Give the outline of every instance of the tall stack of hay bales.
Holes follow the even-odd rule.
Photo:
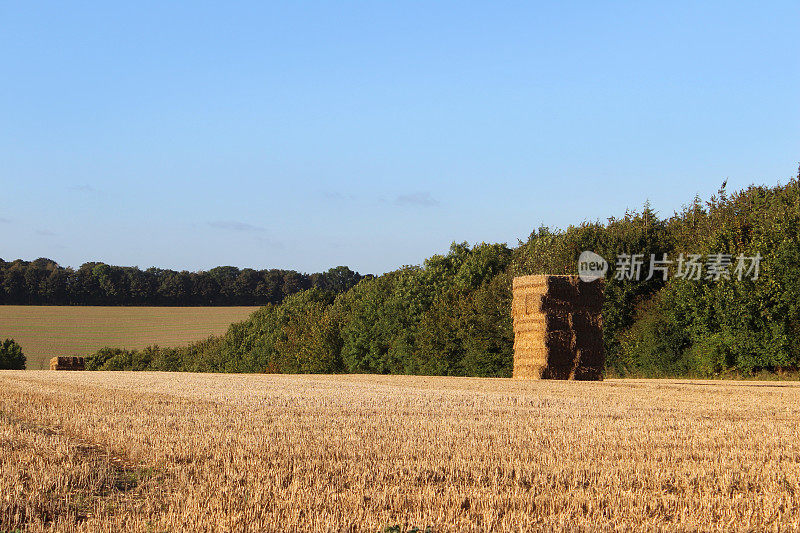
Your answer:
[[[513,378],[532,379],[556,379],[601,380],[606,357],[603,347],[601,310],[603,302],[603,279],[587,282],[582,281],[576,276],[534,275],[514,278],[512,309],[515,335]]]
[[[85,370],[85,357],[53,357],[50,361],[50,370]]]

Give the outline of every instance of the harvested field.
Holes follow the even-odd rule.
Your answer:
[[[0,371],[0,531],[28,526],[31,530],[226,531],[376,531],[399,524],[401,530],[429,526],[435,531],[516,531],[564,529],[783,530],[800,528],[800,383],[616,380],[580,382],[386,376],[310,376]]]
[[[52,356],[83,356],[105,346],[129,348],[141,348],[155,344],[168,347],[179,346],[225,332],[230,324],[245,319],[259,307],[105,307],[83,306],[0,306],[0,339],[10,337],[20,344],[27,358],[27,369],[46,369]]]

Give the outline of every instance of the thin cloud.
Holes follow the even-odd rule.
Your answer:
[[[48,237],[51,236],[55,236],[55,233],[49,230],[45,229],[39,229],[35,231],[36,234],[40,236],[44,236]]]
[[[265,228],[253,225],[248,223],[237,221],[208,221],[209,226],[218,229],[241,232],[261,232],[265,231]]]
[[[355,195],[351,194],[347,194],[337,191],[323,191],[322,195],[326,200],[335,201],[351,201],[356,199]]]
[[[1,217],[0,218],[0,223],[4,224],[11,223],[12,221],[12,220],[7,218]]]
[[[90,185],[86,184],[81,185],[74,185],[69,187],[69,191],[79,192],[89,194],[94,193],[98,193],[99,191]]]
[[[238,232],[252,235],[252,238],[263,246],[276,249],[281,249],[285,247],[284,243],[264,234],[266,228],[239,221],[225,220],[219,221],[209,221],[208,225],[213,228],[228,231]]]
[[[256,241],[267,247],[275,249],[284,249],[285,245],[283,242],[275,240],[269,237],[259,235],[255,237]]]
[[[419,192],[402,195],[398,195],[393,201],[394,205],[401,206],[434,207],[440,205],[440,202],[436,199],[428,192]]]

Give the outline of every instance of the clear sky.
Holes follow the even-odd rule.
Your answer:
[[[4,1],[0,6],[0,255],[3,259],[48,257],[74,267],[86,261],[195,270],[221,265],[292,268],[311,273],[344,263],[359,271],[381,273],[447,250],[451,241],[515,243],[541,224],[556,227],[619,215],[648,201],[664,216],[699,194],[707,199],[727,178],[729,191],[754,183],[783,183],[795,174],[800,156],[800,1],[779,2],[213,2],[62,2]]]

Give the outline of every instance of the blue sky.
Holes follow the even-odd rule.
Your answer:
[[[789,180],[800,161],[800,46],[795,35],[800,13],[799,2],[556,2],[548,3],[462,2],[11,2],[0,3],[0,255],[3,259],[47,257],[74,267],[86,261],[195,270],[223,264],[319,271],[343,263],[362,272],[384,272],[447,250],[451,241],[516,243],[541,224],[556,227],[619,215],[649,200],[661,214],[670,214],[698,194],[707,199],[726,178],[730,189]]]

